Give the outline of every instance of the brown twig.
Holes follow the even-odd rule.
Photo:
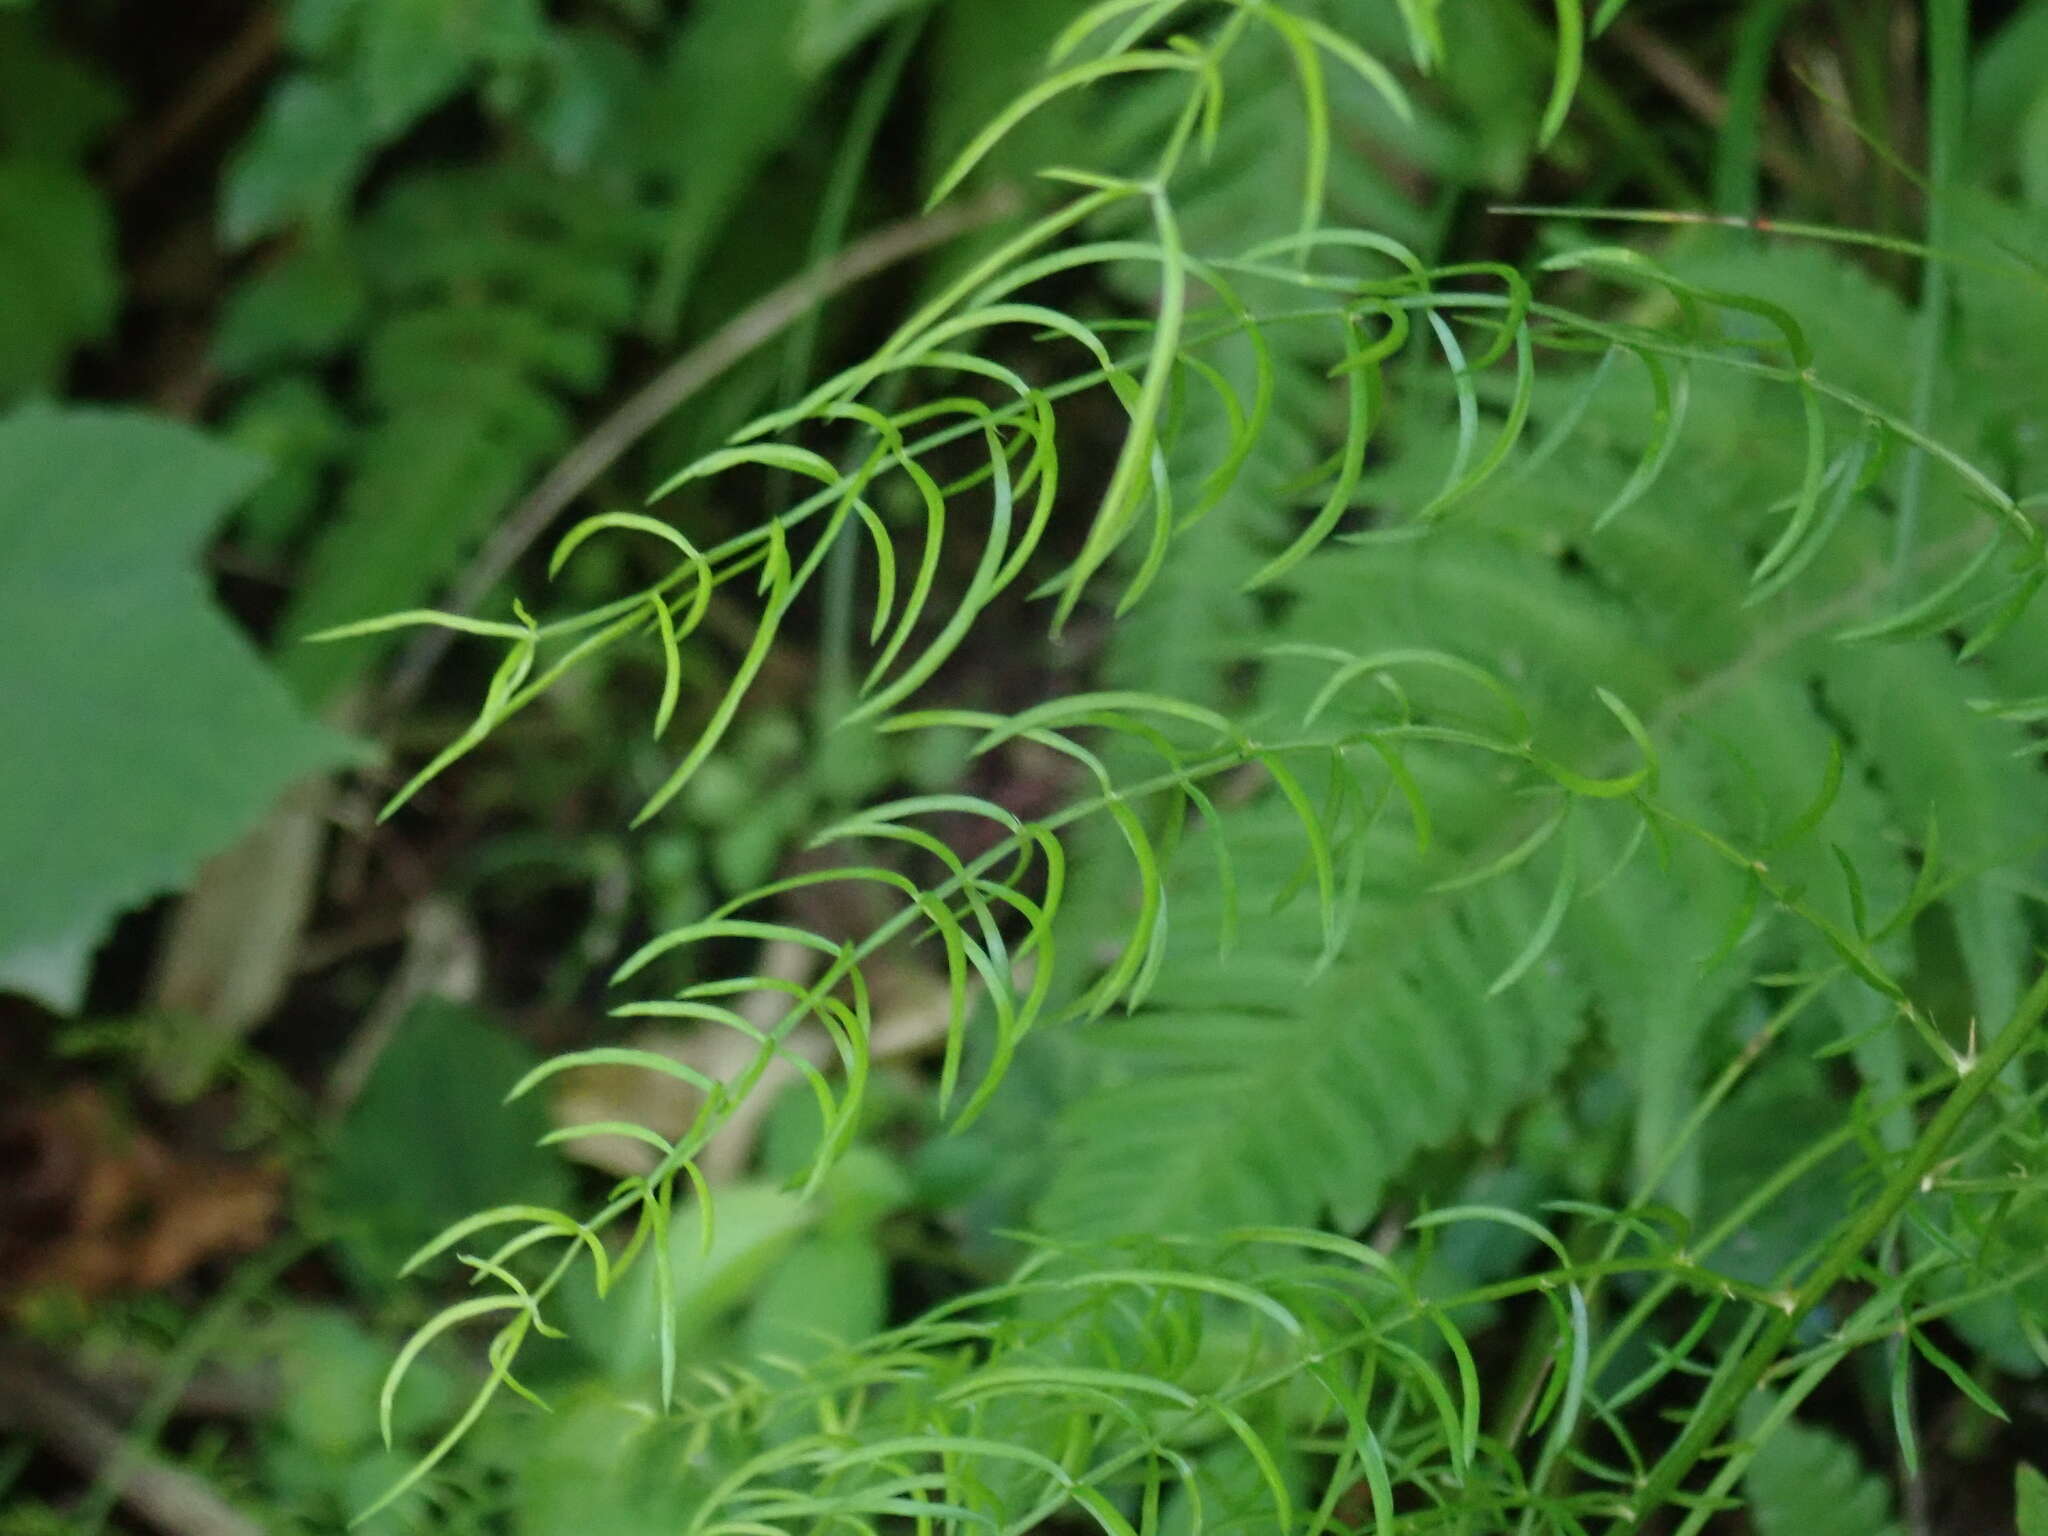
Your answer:
[[[109,185],[125,193],[158,171],[219,112],[268,71],[281,50],[282,34],[278,6],[259,4],[240,31],[163,113],[113,152],[107,171]]]
[[[1683,54],[1642,21],[1623,16],[1605,34],[1654,80],[1705,124],[1719,129],[1727,114],[1726,95]],[[1759,159],[1779,182],[1797,188],[1811,179],[1801,158],[1787,147],[1767,119],[1759,147]]]
[[[832,259],[773,289],[645,384],[592,430],[543,478],[490,537],[452,588],[442,607],[449,612],[468,614],[544,532],[557,515],[672,411],[754,350],[781,333],[811,309],[858,282],[1014,211],[1020,203],[1016,189],[1001,185],[979,199],[887,226],[852,244]],[[383,715],[399,714],[411,703],[452,639],[452,632],[432,627],[421,631],[401,656],[380,701]]]
[[[254,1420],[275,1412],[284,1388],[276,1360],[268,1359],[250,1366],[201,1365],[176,1392],[175,1415],[185,1417]],[[163,1379],[163,1362],[138,1349],[125,1349],[103,1356],[97,1350],[90,1362],[73,1358],[66,1363],[66,1372],[87,1392],[123,1416],[142,1411]]]
[[[1727,112],[1726,96],[1719,87],[1698,70],[1691,61],[1648,26],[1630,17],[1621,17],[1610,28],[1606,35],[1662,86],[1704,122],[1718,126]]]
[[[37,1438],[46,1448],[88,1476],[99,1476],[118,1463],[119,1498],[132,1512],[169,1536],[263,1536],[262,1527],[233,1507],[203,1480],[154,1456],[136,1453],[119,1427],[106,1417],[84,1392],[42,1362],[11,1350],[0,1354],[0,1421]]]

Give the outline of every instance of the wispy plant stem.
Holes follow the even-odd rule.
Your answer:
[[[606,417],[546,476],[495,531],[445,601],[447,612],[469,614],[566,507],[672,411],[739,361],[840,292],[880,272],[1014,212],[1020,204],[1015,188],[1000,184],[980,198],[883,227],[855,242],[833,259],[778,286],[671,364]],[[450,641],[445,631],[426,630],[396,666],[379,706],[386,715],[401,713],[411,703]]]
[[[1959,1083],[1911,1146],[1877,1197],[1842,1231],[1738,1365],[1711,1389],[1677,1441],[1651,1469],[1635,1507],[1641,1516],[1667,1505],[1688,1473],[1710,1450],[1749,1396],[1776,1365],[1804,1321],[1873,1246],[1916,1195],[1925,1191],[1932,1173],[1969,1115],[2006,1069],[2028,1048],[2048,1007],[2048,972],[2042,973],[1984,1056],[1958,1061]],[[1617,1533],[1637,1524],[1632,1520],[1615,1525]]]
[[[1951,186],[1965,125],[1969,36],[1968,0],[1927,0],[1925,42],[1928,82],[1929,163],[1926,196],[1926,243],[1935,249],[1945,249],[1952,238]],[[1932,425],[1942,353],[1947,343],[1951,277],[1944,261],[1924,261],[1920,309],[1914,343],[1911,420],[1924,434]],[[1928,466],[1925,454],[1914,450],[1905,456],[1894,545],[1895,570],[1909,558],[1918,534]]]
[[[1726,109],[1713,172],[1714,205],[1723,213],[1746,218],[1757,211],[1766,89],[1777,38],[1798,0],[1751,0],[1742,13],[1725,91]]]

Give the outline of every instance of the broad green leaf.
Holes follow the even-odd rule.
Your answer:
[[[934,21],[934,78],[932,116],[923,151],[932,158],[923,166],[923,184],[928,184],[977,130],[1041,77],[1049,45],[1080,9],[1064,0],[1007,0],[1001,5],[942,5]],[[1024,123],[992,151],[987,169],[997,175],[1028,175],[1047,163],[1058,163],[1074,152],[1087,98],[1078,95],[1061,99]]]
[[[1760,1536],[1897,1536],[1899,1529],[1892,1518],[1890,1493],[1883,1479],[1862,1464],[1853,1446],[1833,1432],[1793,1419],[1783,1424],[1763,1442],[1749,1466],[1745,1479],[1750,1516]],[[1762,1421],[1763,1412],[1753,1409],[1743,1417],[1747,1433]]]
[[[340,1308],[309,1308],[287,1311],[262,1330],[258,1346],[276,1361],[281,1382],[279,1426],[293,1439],[333,1462],[367,1449],[378,1439],[375,1405],[379,1385],[390,1363],[390,1344]],[[397,1429],[407,1438],[423,1433],[452,1412],[458,1400],[459,1382],[429,1360],[416,1365],[398,1399]]]
[[[12,991],[38,999],[59,1012],[73,1012],[82,1006],[92,958],[102,936],[104,924],[96,921],[82,924],[71,933],[6,951],[0,958],[0,992]]]
[[[676,1528],[673,1468],[658,1459],[670,1442],[662,1436],[663,1426],[630,1391],[615,1392],[591,1382],[554,1402],[555,1412],[544,1419],[530,1417],[520,1428],[516,1530],[524,1536],[544,1536],[581,1531],[605,1532],[607,1536],[671,1536]]]
[[[910,1199],[911,1186],[908,1176],[894,1158],[872,1147],[856,1146],[848,1149],[833,1165],[821,1187],[826,1208],[821,1226],[829,1236],[871,1231],[883,1219],[904,1206]]]
[[[112,225],[103,199],[83,175],[57,161],[0,159],[0,303],[0,405],[33,390],[57,386],[74,349],[104,335],[113,320],[118,293]]]
[[[121,115],[121,99],[113,87],[79,59],[51,44],[33,17],[0,19],[0,153],[63,162],[76,162]]]
[[[64,940],[186,880],[202,859],[235,839],[292,780],[348,758],[344,739],[304,720],[243,635],[214,608],[193,557],[211,528],[260,478],[261,463],[183,426],[126,413],[37,408],[0,420],[0,697],[14,737],[0,763],[0,899],[0,954]]]
[[[331,219],[344,207],[375,143],[356,103],[340,83],[308,74],[288,78],[275,90],[253,132],[241,143],[226,172],[221,213],[222,231],[228,242],[239,245],[303,221]]]
[[[568,1169],[554,1151],[536,1145],[548,1126],[540,1097],[502,1104],[505,1094],[535,1063],[528,1048],[470,1008],[427,997],[405,1016],[337,1134],[331,1158],[316,1180],[316,1200],[358,1279],[367,1286],[388,1283],[414,1249],[452,1222],[486,1207],[519,1203],[553,1207],[569,1197]]]
[[[332,401],[305,373],[293,372],[274,377],[240,399],[225,424],[229,440],[269,460],[274,470],[241,511],[234,524],[238,544],[263,554],[280,555],[318,505],[318,488],[322,472],[344,452],[350,441],[349,427]]]
[[[530,59],[542,45],[545,35],[539,0],[368,0],[360,6],[359,39],[352,74],[371,129],[380,138],[396,135],[459,87],[476,67],[515,68]]]
[[[2048,206],[2048,88],[2037,94],[2020,127],[2017,145],[2021,186],[2027,200],[2037,206]]]
[[[213,339],[213,360],[228,375],[244,376],[289,364],[324,359],[355,339],[362,326],[368,301],[364,278],[353,253],[344,242],[311,242],[239,285],[229,296]]]
[[[2013,150],[2018,125],[2040,93],[2041,82],[2048,73],[2048,6],[2034,4],[2017,7],[2011,19],[1980,47],[1972,72],[1969,121],[1971,159],[1975,172],[1979,163],[1999,163]]]
[[[817,1207],[791,1191],[756,1180],[725,1186],[715,1193],[711,1246],[706,1252],[698,1212],[678,1209],[668,1223],[671,1321],[666,1333],[682,1370],[694,1364],[706,1335],[742,1302],[757,1293],[765,1278],[816,1221]],[[583,1275],[563,1292],[567,1328],[578,1343],[603,1363],[614,1381],[642,1389],[656,1377],[663,1335],[655,1264],[642,1260],[600,1301]]]
[[[873,32],[902,14],[921,8],[930,0],[804,0],[791,44],[796,63],[807,73],[818,74],[831,67]]]
[[[671,326],[687,298],[696,270],[754,177],[799,126],[816,85],[795,62],[787,25],[764,25],[759,0],[698,0],[690,9],[657,73],[639,138],[668,196],[667,232],[655,276],[651,318],[658,327]]]
[[[560,27],[552,30],[539,66],[540,84],[517,106],[519,117],[559,170],[575,173],[585,172],[607,155],[637,154],[638,143],[620,129],[631,104],[644,97],[646,61],[605,29]]]
[[[350,40],[355,25],[365,8],[366,0],[294,0],[284,11],[284,37],[294,51],[322,58],[330,57]]]
[[[886,1315],[886,1261],[871,1231],[809,1235],[792,1248],[758,1293],[744,1332],[745,1347],[755,1356],[778,1355],[800,1360],[815,1358],[834,1346],[863,1341],[879,1329]]]

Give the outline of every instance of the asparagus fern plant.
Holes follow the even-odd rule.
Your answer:
[[[1461,48],[1456,9],[1407,0],[1384,16],[1276,0],[1102,0],[1059,31],[1043,74],[971,137],[931,190],[953,198],[1048,104],[1084,95],[1103,157],[1043,168],[1050,200],[963,264],[864,358],[558,539],[551,571],[617,539],[661,550],[668,573],[585,610],[473,619],[415,610],[330,630],[331,639],[441,624],[502,652],[474,725],[418,771],[388,810],[580,671],[637,651],[658,667],[648,723],[672,759],[639,815],[658,818],[721,748],[781,635],[808,624],[835,570],[857,572],[859,669],[837,727],[955,739],[971,759],[1028,748],[1066,765],[1066,802],[1032,818],[964,790],[887,798],[815,830],[821,858],[646,943],[618,967],[619,1015],[729,1032],[745,1043],[729,1076],[621,1045],[549,1060],[516,1093],[595,1064],[683,1077],[702,1109],[679,1138],[626,1122],[564,1128],[646,1143],[649,1163],[590,1210],[493,1209],[450,1227],[412,1265],[465,1265],[477,1284],[398,1352],[383,1407],[427,1344],[457,1326],[489,1328],[489,1373],[468,1406],[377,1507],[414,1492],[494,1407],[528,1392],[522,1362],[585,1294],[630,1293],[654,1359],[628,1439],[640,1509],[689,1533],[880,1531],[1698,1532],[1751,1496],[1768,1531],[1821,1479],[1880,1522],[1888,1496],[1803,1409],[1856,1360],[1880,1361],[1898,1403],[1930,1372],[2003,1412],[1939,1341],[1966,1338],[2007,1380],[2045,1368],[2038,880],[2048,797],[2039,769],[2043,472],[2037,407],[2000,335],[2048,325],[2048,283],[2008,210],[1932,184],[1941,248],[1878,239],[1942,275],[1918,316],[1838,255],[1859,236],[1820,228],[1624,246],[1596,211],[1549,210],[1532,266],[1437,259],[1429,220],[1360,165],[1347,124],[1414,117],[1411,87]],[[923,945],[949,994],[934,1092],[952,1131],[1044,1157],[1013,1268],[877,1336],[705,1367],[676,1335],[676,1275],[720,1220],[703,1155],[763,1083],[795,1069],[817,1108],[811,1189],[856,1145],[874,1076],[871,964],[889,945]],[[1084,685],[1003,714],[948,698],[963,654],[1012,638],[1018,612],[1040,611],[1055,642],[1109,627]],[[1588,44],[1623,7],[1560,0],[1540,134],[1565,124]],[[747,645],[721,697],[694,699],[685,662],[714,606],[747,614]],[[692,503],[736,482],[774,499],[760,524],[718,543],[693,537]],[[878,892],[885,914],[851,940],[804,926],[792,896]],[[1292,187],[1277,228],[1234,216],[1225,165]],[[817,953],[805,981],[730,963],[767,940]]]

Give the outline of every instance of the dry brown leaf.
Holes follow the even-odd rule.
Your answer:
[[[76,1084],[37,1104],[18,1107],[0,1122],[0,1149],[12,1175],[0,1185],[0,1304],[10,1304],[35,1291],[62,1290],[89,1298],[165,1287],[214,1257],[253,1250],[267,1240],[279,1207],[283,1176],[274,1166],[178,1153],[144,1129],[123,1122],[102,1094],[89,1084]]]

